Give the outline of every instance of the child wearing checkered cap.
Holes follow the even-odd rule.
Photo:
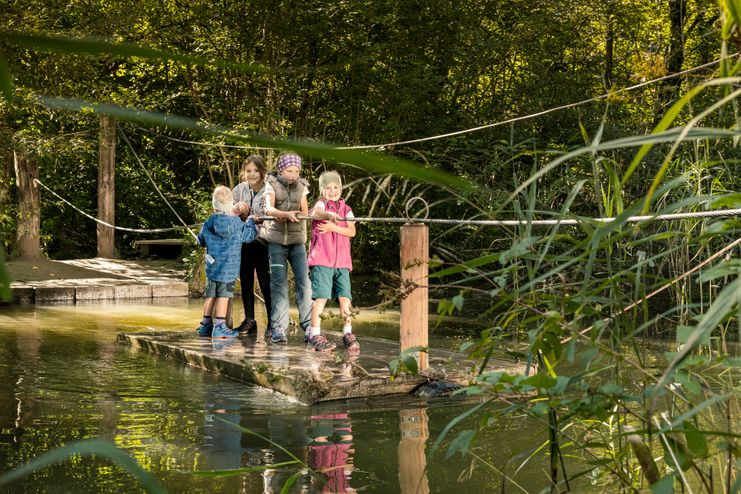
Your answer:
[[[296,300],[299,312],[299,325],[306,331],[310,324],[312,304],[306,247],[306,221],[297,217],[301,215],[308,216],[308,183],[300,177],[302,166],[302,161],[299,155],[290,152],[281,154],[277,159],[275,172],[267,175],[264,192],[265,214],[276,219],[265,221],[260,231],[260,238],[267,243],[270,262],[271,311],[270,326],[264,335],[273,343],[287,344],[286,329],[289,323],[288,276],[288,265],[292,268],[295,280]]]

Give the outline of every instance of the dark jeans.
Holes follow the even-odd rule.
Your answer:
[[[269,324],[271,309],[271,298],[270,279],[269,256],[267,246],[256,240],[252,242],[242,244],[240,272],[240,277],[242,292],[242,298],[244,309],[246,319],[255,319],[254,303],[255,305],[254,285],[255,273],[256,273],[260,289],[265,300],[266,311]]]

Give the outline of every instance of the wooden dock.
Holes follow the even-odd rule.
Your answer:
[[[183,281],[183,271],[173,268],[173,262],[135,261],[102,258],[97,258],[60,261],[44,260],[7,262],[7,267],[12,280],[11,286],[13,302],[18,304],[55,303],[67,304],[96,302],[106,300],[137,299],[148,299],[168,297],[189,297],[189,290],[187,282]]]
[[[163,357],[176,359],[189,365],[228,376],[243,382],[255,384],[291,397],[304,404],[309,404],[344,399],[362,399],[376,396],[406,394],[428,381],[442,380],[464,385],[470,381],[472,363],[462,354],[446,350],[430,349],[428,366],[423,376],[399,375],[392,380],[387,363],[399,355],[399,342],[359,336],[362,351],[356,355],[348,354],[342,347],[340,334],[331,332],[324,333],[339,346],[332,354],[307,350],[303,342],[303,335],[289,335],[289,345],[276,345],[268,342],[261,336],[250,336],[227,340],[197,337],[195,329],[181,332],[166,332],[118,333],[118,341],[137,350],[144,350]],[[524,373],[525,365],[511,361],[494,359],[488,368],[513,373]]]

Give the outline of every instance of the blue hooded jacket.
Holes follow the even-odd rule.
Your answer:
[[[215,212],[204,223],[198,236],[199,244],[207,248],[207,252],[216,261],[212,263],[206,262],[206,275],[209,280],[226,283],[234,282],[239,274],[241,258],[241,244],[254,241],[257,233],[255,225],[251,218],[244,222],[237,216]]]

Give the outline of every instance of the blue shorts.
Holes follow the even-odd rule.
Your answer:
[[[352,299],[349,269],[345,268],[331,268],[323,266],[312,266],[310,269],[310,274],[312,290],[312,299],[335,299],[342,297]]]
[[[235,282],[231,282],[227,283],[215,281],[208,279],[204,293],[204,298],[231,298],[234,296]]]

